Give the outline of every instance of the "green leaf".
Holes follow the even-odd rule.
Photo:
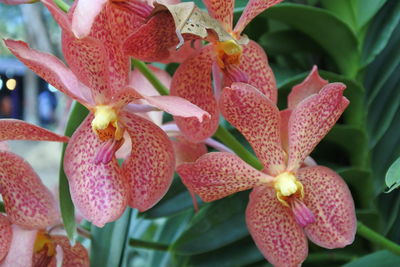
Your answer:
[[[333,1],[329,0],[322,0],[322,5],[329,10],[334,13],[337,17],[343,21],[352,28],[355,33],[359,33],[381,8],[385,4],[386,0],[337,0]]]
[[[400,20],[400,1],[394,0],[389,0],[379,12],[374,19],[369,27],[364,43],[361,59],[361,63],[362,67],[364,67],[371,63],[376,56],[381,53],[386,46],[393,32],[398,24]]]
[[[60,167],[59,182],[59,191],[60,207],[63,223],[68,236],[71,240],[74,238],[76,230],[76,223],[75,219],[74,206],[71,198],[68,181],[64,171],[63,163],[64,159],[64,155],[67,144],[63,145]],[[66,126],[65,135],[71,137],[74,132],[79,126],[81,122],[85,119],[89,111],[82,105],[78,102],[74,102],[69,117],[68,121]]]
[[[360,55],[357,49],[358,43],[356,37],[347,25],[330,12],[322,9],[301,5],[286,3],[288,4],[280,4],[269,9],[264,13],[268,18],[277,20],[287,24],[307,35],[317,43],[330,55],[341,71],[344,74],[349,77],[355,77],[358,69],[358,64]]]
[[[190,266],[202,267],[215,266],[221,267],[240,266],[244,266],[263,260],[264,256],[259,251],[251,237],[247,237],[243,239],[221,248],[207,253],[196,255],[191,257],[189,263]]]
[[[390,189],[386,192],[390,192],[400,186],[400,158],[399,158],[391,165],[386,174],[385,180],[386,184],[389,188]]]
[[[343,267],[377,267],[375,266],[384,267],[388,267],[399,266],[400,264],[400,256],[394,254],[385,250],[382,250],[365,256],[351,262],[347,264],[343,265]]]
[[[162,199],[158,204],[149,210],[140,214],[147,218],[155,218],[174,215],[175,214],[186,209],[194,209],[192,199],[189,192],[186,187],[182,183],[180,178],[176,175],[170,188],[166,195]]]
[[[211,251],[236,241],[248,235],[248,232],[245,221],[245,210],[248,200],[248,195],[245,191],[234,196],[225,198],[221,200],[211,203],[206,206],[201,208],[190,223],[188,227],[172,246],[172,252],[182,255],[193,255]]]
[[[5,213],[5,210],[4,203],[0,201],[0,212]]]
[[[129,233],[130,220],[132,215],[132,209],[128,208],[120,218],[116,221],[111,223],[107,223],[103,228],[99,228],[93,225],[92,224],[91,231],[91,266],[95,267],[100,266],[119,266],[122,261],[122,257],[124,256],[124,251],[128,241]]]

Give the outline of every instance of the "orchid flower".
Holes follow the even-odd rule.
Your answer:
[[[210,153],[201,157],[194,163],[182,164],[177,170],[186,186],[201,197],[205,201],[213,201],[237,192],[253,188],[246,212],[246,220],[250,233],[259,249],[269,262],[276,266],[298,266],[306,259],[308,252],[307,237],[320,246],[327,248],[343,247],[353,242],[356,230],[356,222],[354,204],[349,189],[340,176],[330,169],[322,166],[302,167],[303,162],[338,119],[349,103],[343,95],[344,85],[340,83],[331,83],[324,86],[318,93],[314,93],[297,104],[291,112],[286,123],[282,120],[278,109],[264,94],[252,86],[242,83],[233,83],[232,86],[224,89],[220,101],[221,110],[225,118],[242,133],[251,145],[264,167],[263,171],[258,171],[233,154],[223,153]]]
[[[200,122],[186,118],[174,118],[177,124],[186,138],[192,142],[200,142],[211,136],[217,130],[219,119],[219,113],[217,102],[220,93],[220,89],[224,83],[227,87],[233,82],[246,82],[258,88],[275,104],[277,97],[276,82],[264,50],[255,42],[249,40],[241,34],[246,25],[258,14],[269,7],[281,2],[281,0],[250,0],[235,28],[232,27],[234,0],[214,1],[206,0],[204,2],[208,9],[211,16],[220,22],[231,36],[231,40],[221,41],[217,38],[210,39],[210,44],[205,46],[202,50],[179,66],[173,78],[170,94],[180,96],[194,103],[211,114],[211,118]],[[215,93],[213,89],[214,82]]]
[[[208,114],[184,99],[172,96],[148,96],[142,95],[130,86],[129,73],[129,58],[119,53],[121,40],[112,36],[123,20],[116,19],[115,24],[111,25],[110,13],[103,11],[97,16],[90,35],[82,39],[75,38],[71,30],[70,16],[60,11],[52,1],[42,0],[63,29],[62,36],[63,53],[70,69],[54,56],[31,49],[21,41],[6,40],[5,43],[13,54],[45,80],[64,93],[87,107],[91,112],[72,136],[66,150],[64,161],[65,172],[69,182],[73,202],[84,218],[101,227],[106,223],[118,219],[128,205],[143,211],[155,205],[167,191],[172,180],[175,165],[172,145],[167,136],[158,126],[126,110],[124,106],[133,101],[155,106],[176,116],[194,116],[201,120]],[[129,135],[132,142],[132,152],[120,167],[114,155],[124,141],[124,134]],[[113,13],[113,18],[120,18],[117,13]],[[120,8],[113,11],[118,13]]]
[[[87,251],[79,244],[71,247],[67,238],[59,235],[49,235],[46,231],[61,221],[57,203],[51,193],[43,184],[40,179],[30,165],[20,157],[4,149],[3,144],[0,153],[0,193],[3,199],[7,216],[0,214],[0,267],[7,266],[23,267],[36,266],[39,262],[43,264],[55,261],[56,253],[63,256],[63,266],[89,266]],[[26,122],[12,119],[1,119],[0,124],[0,141],[11,140],[27,140],[48,141],[67,142],[69,138],[54,133]]]

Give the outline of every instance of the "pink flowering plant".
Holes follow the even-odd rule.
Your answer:
[[[64,136],[23,121],[12,119],[0,119],[0,266],[264,266],[267,262],[275,266],[379,266],[387,261],[390,267],[400,265],[398,193],[400,163],[399,134],[399,60],[395,49],[398,45],[400,2],[389,0],[378,1],[202,0],[190,1],[168,0],[77,0],[1,1],[0,10],[39,8],[55,21],[61,31],[60,53],[47,53],[18,38],[4,38],[3,43],[10,53],[45,81],[74,102],[67,116]],[[55,195],[47,189],[31,166],[20,156],[13,153],[4,141],[9,140],[55,141],[63,143],[58,191]]]

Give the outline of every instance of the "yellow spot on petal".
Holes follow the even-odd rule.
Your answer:
[[[98,136],[101,141],[105,141],[113,138],[119,141],[123,136],[123,129],[119,126],[118,121],[118,116],[116,111],[112,107],[104,105],[96,106],[94,112],[94,118],[91,124],[93,130]]]
[[[51,257],[55,255],[56,253],[55,245],[52,240],[50,236],[46,233],[42,231],[38,231],[38,232],[34,245],[34,252],[37,253],[45,249],[47,249],[47,251],[46,255],[49,257]]]
[[[215,46],[215,48],[217,55],[217,62],[221,68],[225,68],[225,64],[239,64],[240,62],[240,58],[242,54],[243,50],[242,46],[238,44],[234,39],[222,42],[218,42]]]
[[[278,200],[284,205],[289,207],[289,205],[286,200],[289,197],[295,194],[299,194],[301,199],[302,198],[304,197],[304,190],[303,186],[297,179],[294,174],[293,174],[289,172],[285,172],[275,177],[274,188],[275,188]]]

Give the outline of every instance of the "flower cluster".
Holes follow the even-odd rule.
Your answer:
[[[166,193],[176,170],[189,190],[207,201],[217,200],[239,191],[252,189],[246,215],[249,231],[258,247],[268,261],[277,266],[297,266],[303,262],[308,253],[307,237],[315,243],[326,248],[343,247],[353,242],[356,226],[354,206],[350,191],[340,176],[330,169],[316,164],[309,156],[315,147],[334,125],[350,102],[342,95],[346,85],[339,83],[329,83],[320,77],[315,66],[304,82],[294,87],[288,98],[288,109],[279,112],[277,105],[277,89],[275,79],[264,50],[242,33],[247,24],[258,14],[283,0],[250,0],[237,24],[233,27],[234,0],[219,1],[203,0],[209,13],[200,10],[194,4],[175,1],[156,2],[137,0],[77,0],[66,14],[51,0],[41,0],[62,29],[62,50],[67,66],[55,56],[32,49],[22,41],[4,40],[10,51],[28,67],[57,89],[86,107],[90,112],[69,140],[23,122],[0,121],[0,140],[15,139],[47,140],[68,142],[64,159],[64,170],[67,176],[74,205],[86,220],[100,227],[119,218],[128,206],[144,212],[154,206]],[[64,266],[84,266],[88,262],[86,251],[78,244],[72,248],[64,237],[52,235],[51,228],[59,222],[58,210],[51,195],[24,160],[8,152],[0,152],[0,192],[4,198],[7,216],[0,214],[0,263],[5,256],[4,264],[12,264],[14,239],[21,234],[30,239],[30,261],[41,261],[41,266],[46,266],[60,254],[64,255]],[[211,138],[219,126],[220,114],[244,135],[264,167],[258,170],[243,161],[228,148]],[[136,68],[131,71],[131,58],[155,62],[181,62],[172,79],[166,71],[150,66],[154,74],[171,91],[171,95],[160,95]],[[171,114],[175,121],[163,124],[163,111]],[[70,249],[82,257],[70,259]],[[208,153],[206,145],[220,151]],[[116,158],[124,159],[121,165]]]

